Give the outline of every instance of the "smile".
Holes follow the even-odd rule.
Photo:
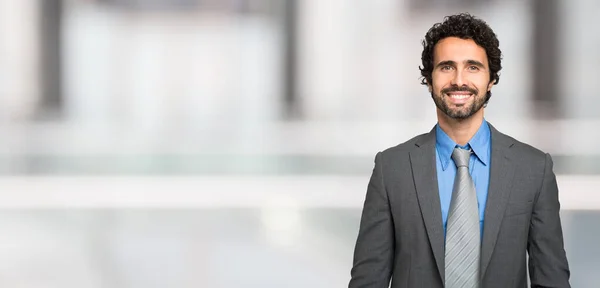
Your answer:
[[[471,94],[451,94],[449,95],[451,98],[460,99],[465,99],[471,96]]]
[[[447,94],[449,101],[455,105],[459,105],[466,104],[470,99],[473,94],[467,93],[450,93],[452,94]]]

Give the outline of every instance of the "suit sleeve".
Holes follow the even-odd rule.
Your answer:
[[[530,226],[528,243],[529,263],[529,268],[531,283],[531,287],[555,287],[557,288],[570,287],[569,281],[570,273],[564,248],[563,237],[559,213],[560,207],[558,196],[558,189],[555,175],[553,171],[553,162],[550,155],[546,153],[546,157],[543,180],[539,193],[534,204]]]
[[[375,165],[368,185],[360,222],[360,226],[355,247],[353,266],[351,270],[351,279],[348,288],[388,288],[391,276],[394,256],[394,228],[387,193],[384,184],[382,169],[381,152],[375,158]]]

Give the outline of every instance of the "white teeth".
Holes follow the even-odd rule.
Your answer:
[[[470,95],[449,95],[453,98],[458,99],[464,99],[470,97]]]

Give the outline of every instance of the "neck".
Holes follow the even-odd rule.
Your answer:
[[[470,139],[474,136],[480,127],[483,121],[483,109],[482,109],[470,117],[465,119],[457,119],[451,118],[438,109],[437,112],[438,123],[441,129],[455,142],[459,145],[463,146],[467,144]]]

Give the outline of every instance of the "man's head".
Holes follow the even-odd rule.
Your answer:
[[[466,119],[481,110],[488,102],[491,96],[491,87],[498,83],[501,66],[501,52],[499,48],[499,42],[493,30],[483,21],[469,14],[459,14],[446,17],[442,23],[437,23],[427,32],[423,41],[422,63],[423,67],[419,67],[422,77],[422,84],[427,85],[437,108],[447,116],[454,119]]]

